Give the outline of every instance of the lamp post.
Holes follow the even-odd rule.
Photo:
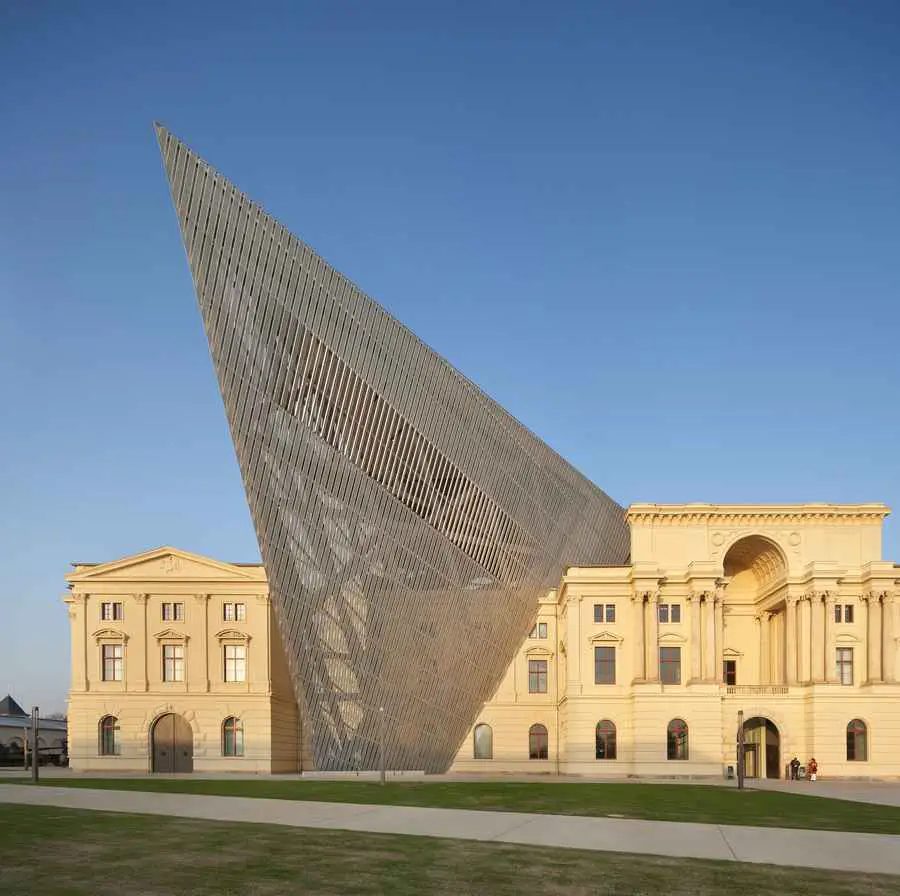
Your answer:
[[[379,762],[380,782],[381,786],[385,785],[385,767],[384,744],[384,708],[382,705],[379,709],[379,727],[378,731],[379,743]]]
[[[39,777],[38,733],[39,729],[39,708],[35,705],[32,709],[32,779],[33,783],[38,783]]]
[[[738,717],[737,744],[737,773],[738,789],[744,789],[744,755],[745,751],[744,742],[744,715],[743,710],[738,710]]]

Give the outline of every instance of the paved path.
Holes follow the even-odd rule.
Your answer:
[[[814,783],[804,781],[763,780],[748,782],[749,788],[817,797],[822,797],[900,807],[900,783],[893,781],[860,781],[820,780]]]
[[[351,804],[127,791],[96,790],[0,784],[0,802],[240,822],[449,838],[593,850],[748,862],[900,875],[900,836],[829,832],[554,815]]]

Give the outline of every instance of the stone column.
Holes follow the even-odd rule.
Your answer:
[[[690,680],[695,682],[701,680],[701,640],[702,636],[701,623],[701,601],[702,593],[692,591],[688,598],[690,609],[690,649],[691,653]]]
[[[771,676],[769,646],[770,622],[771,613],[764,612],[755,618],[758,624],[759,648],[759,669],[758,680],[761,685],[770,683]]]
[[[798,606],[798,679],[800,683],[808,683],[811,679],[811,599],[808,593],[801,597]]]
[[[143,692],[148,691],[148,661],[150,652],[148,614],[148,594],[142,593],[132,595],[141,618],[138,626],[134,630],[136,643],[132,649],[132,654],[137,658],[133,667],[136,673],[132,690]],[[130,661],[126,657],[126,662]]]
[[[785,630],[785,662],[786,684],[791,685],[797,685],[797,611],[798,597],[790,594],[786,599]]]
[[[648,644],[649,649],[648,656],[647,681],[659,682],[659,610],[658,606],[660,596],[659,592],[648,594],[647,605],[649,609]]]
[[[715,630],[715,657],[714,680],[721,683],[723,680],[724,668],[724,589],[720,587],[716,591],[714,608]]]
[[[707,592],[704,602],[705,609],[704,614],[706,618],[704,652],[704,680],[713,683],[716,679],[715,667],[716,655],[716,621],[715,598],[713,592]]]
[[[195,608],[200,617],[202,624],[202,630],[201,643],[199,649],[199,660],[200,674],[195,686],[189,689],[205,692],[210,691],[209,658],[209,623],[208,614],[209,594],[194,594]]]
[[[880,596],[878,592],[870,592],[865,597],[867,608],[867,647],[868,669],[868,681],[874,683],[880,683],[882,679],[882,625],[881,614],[882,610]]]
[[[894,609],[895,597],[893,593],[886,592],[882,596],[882,663],[883,681],[888,682],[896,682],[896,661],[894,617]]]
[[[824,659],[825,679],[827,683],[837,683],[837,678],[834,629],[835,623],[835,608],[837,601],[837,597],[834,592],[826,592],[824,605],[825,617],[825,629],[823,659]]]
[[[646,680],[645,661],[645,625],[644,594],[640,593],[632,596],[632,622],[635,637],[634,658],[634,681],[642,681]]]
[[[822,683],[826,680],[825,675],[825,626],[823,592],[813,592],[810,596],[812,623],[812,631],[811,635],[812,653],[811,665],[812,681],[818,683]]]

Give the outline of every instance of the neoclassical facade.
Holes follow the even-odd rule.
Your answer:
[[[805,763],[814,756],[824,777],[900,778],[900,566],[882,559],[882,524],[889,511],[882,505],[636,505],[626,511],[632,547],[628,565],[567,568],[559,585],[540,600],[530,633],[459,747],[452,772],[570,774],[594,777],[657,776],[718,778],[735,769],[739,712],[744,722],[746,775],[782,778],[793,755]],[[262,565],[227,564],[168,547],[105,564],[75,564],[66,596],[72,632],[72,682],[69,707],[70,764],[74,770],[306,772],[315,766],[290,683]]]
[[[213,772],[280,772],[297,770],[302,764],[300,722],[269,598],[265,572],[259,564],[229,564],[166,547],[107,563],[77,563],[66,579],[70,589],[64,596],[71,624],[71,684],[68,709],[70,767],[76,771]]]
[[[882,560],[882,527],[889,510],[882,505],[717,506],[636,504],[625,514],[631,531],[631,561],[625,566],[568,568],[558,588],[541,601],[534,628],[457,754],[454,771],[563,773],[596,776],[721,776],[735,770],[739,712],[743,712],[747,776],[782,777],[790,758],[817,759],[822,775],[846,777],[900,777],[900,566]]]

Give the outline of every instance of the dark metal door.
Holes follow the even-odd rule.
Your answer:
[[[154,725],[152,751],[153,764],[152,771],[159,773],[191,773],[193,768],[193,738],[190,726],[182,716],[170,713],[160,717]]]

